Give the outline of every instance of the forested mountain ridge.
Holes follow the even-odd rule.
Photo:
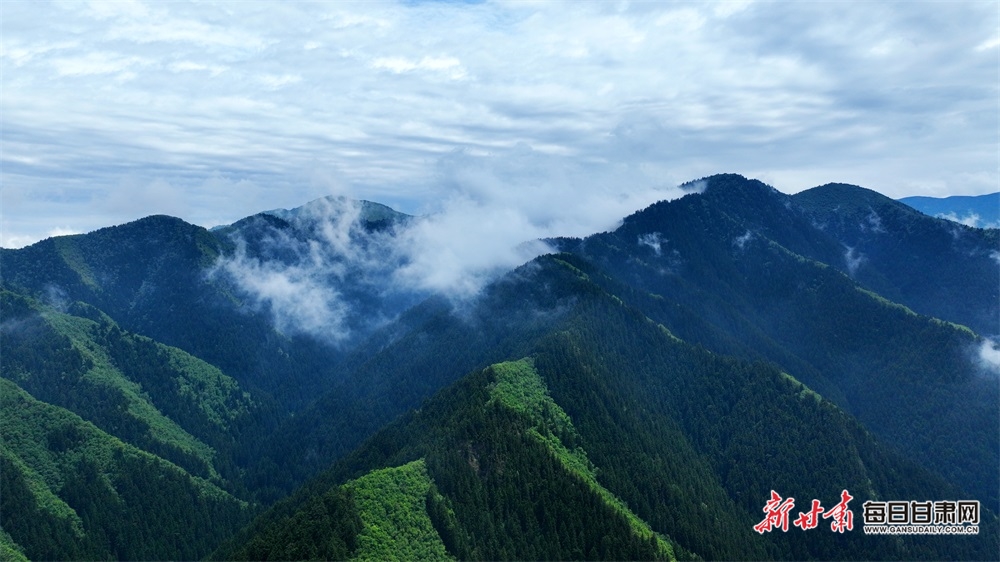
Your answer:
[[[700,344],[716,352],[775,363],[858,418],[880,436],[954,480],[974,485],[973,490],[995,505],[998,497],[996,466],[1000,466],[1000,441],[995,422],[1000,403],[995,367],[981,366],[976,358],[983,347],[992,345],[965,328],[915,314],[859,286],[843,265],[826,265],[843,257],[842,243],[812,224],[822,207],[813,201],[805,213],[795,207],[796,197],[829,194],[829,187],[788,197],[761,183],[735,176],[707,177],[705,193],[654,205],[625,219],[621,228],[577,241],[562,240],[560,244],[585,259],[582,269],[598,265],[602,274],[592,278],[686,341]],[[924,216],[878,194],[848,186],[835,186],[844,201],[870,215],[873,200],[901,210],[913,221],[897,228],[926,229],[950,241],[938,250],[937,268],[966,267],[966,275],[937,284],[909,277],[906,288],[923,287],[950,303],[954,291],[983,309],[996,292],[1000,266],[989,254],[990,233],[969,229],[968,240],[953,239],[947,230],[957,225]],[[878,209],[885,217],[882,235],[912,245],[910,234],[891,235],[888,231],[903,223],[883,208]],[[952,446],[968,439],[970,425],[976,437],[962,449]],[[902,272],[894,271],[881,277],[905,279]],[[955,413],[954,404],[963,404],[963,414]],[[978,461],[964,463],[970,453]]]
[[[0,430],[3,461],[0,507],[5,532],[31,559],[115,558],[119,559],[197,558],[250,517],[251,508],[232,494],[246,495],[236,464],[238,436],[253,426],[260,407],[234,381],[214,367],[181,351],[121,330],[108,316],[80,302],[61,312],[24,296],[0,289],[0,334],[3,338],[0,354]],[[176,540],[173,534],[184,532],[184,540]]]
[[[126,330],[184,350],[216,366],[282,410],[307,400],[316,372],[325,372],[325,366],[336,362],[341,352],[305,338],[278,332],[266,313],[251,306],[247,297],[231,284],[209,274],[219,261],[236,250],[232,240],[168,216],[151,216],[128,224],[107,228],[86,234],[51,238],[20,250],[0,249],[0,282],[3,286],[58,307],[81,301],[101,310]]]
[[[620,230],[622,234],[643,234],[648,249],[656,249],[657,235],[687,242],[690,258],[700,231],[717,234],[722,226],[715,223],[721,220],[743,231],[731,233],[730,242],[739,248],[759,235],[799,255],[838,269],[865,287],[920,313],[969,326],[978,333],[989,336],[1000,333],[1000,288],[996,285],[1000,264],[996,256],[1000,243],[1000,230],[972,228],[927,216],[872,190],[844,184],[828,184],[788,196],[761,182],[730,173],[698,180],[704,191],[678,200],[657,203],[626,218]],[[668,244],[660,249],[669,253],[676,249]],[[684,224],[689,229],[683,232],[674,223]],[[667,231],[653,230],[662,224]]]
[[[791,200],[826,232],[833,236],[843,247],[845,272],[862,285],[893,301],[906,305],[920,313],[963,324],[986,336],[1000,336],[1000,285],[997,274],[1000,257],[1000,230],[975,228],[914,212],[910,207],[863,188],[840,184],[829,184],[793,195]]]
[[[670,541],[674,556],[716,559],[778,558],[799,559],[917,559],[987,557],[998,546],[995,514],[977,539],[908,538],[890,541],[857,533],[846,536],[822,530],[761,535],[752,531],[770,489],[798,498],[835,498],[845,488],[858,500],[894,497],[945,497],[963,493],[882,445],[852,417],[773,366],[724,358],[680,341],[661,326],[592,282],[593,276],[568,262],[574,256],[552,256],[538,259],[530,273],[570,304],[549,332],[526,345],[531,359],[477,370],[386,427],[322,475],[279,504],[215,556],[276,559],[309,545],[309,533],[292,535],[289,530],[322,497],[366,473],[422,459],[453,520],[432,519],[450,554],[459,558],[532,559],[574,557],[653,559],[656,554],[629,555],[627,550],[599,550],[609,537],[624,537],[597,525],[573,530],[580,513],[596,513],[583,497],[555,491],[572,482],[607,502],[619,498],[640,521]]]
[[[11,380],[38,399],[71,411],[125,442],[158,455],[184,468],[190,473],[222,485],[237,485],[233,466],[237,437],[251,426],[261,407],[236,382],[214,367],[182,351],[122,330],[108,316],[81,302],[62,312],[11,292],[0,290],[0,313],[3,317],[4,345],[0,365],[4,378]]]
[[[193,476],[178,466],[113,437],[65,409],[36,400],[9,380],[0,379],[0,430],[4,436],[0,449],[0,507],[5,535],[12,540],[11,550],[35,560],[88,559],[196,559],[244,523],[252,513],[246,504],[206,480]]]
[[[217,557],[368,557],[385,537],[372,529],[393,525],[416,552],[465,558],[862,558],[868,550],[885,559],[983,558],[996,549],[999,391],[989,358],[990,312],[1000,266],[991,252],[998,234],[932,219],[859,187],[832,185],[790,196],[738,175],[702,179],[703,191],[638,211],[611,232],[548,242],[562,252],[535,259],[488,284],[474,300],[459,300],[400,286],[394,272],[407,258],[394,247],[415,219],[374,203],[327,198],[290,211],[270,211],[209,231],[166,216],[0,252],[0,374],[32,399],[72,416],[152,462],[127,465],[143,483],[156,466],[174,466],[180,482],[206,480],[228,499],[218,504],[220,525],[184,538],[184,557],[205,555],[227,537],[233,538]],[[846,543],[826,530],[761,536],[752,529],[772,488],[806,503],[807,495],[831,504],[845,487],[858,499],[977,499],[983,502],[982,536],[940,540],[863,538],[857,530]],[[70,540],[53,546],[0,514],[0,547],[64,558],[83,557]],[[284,302],[268,290],[286,281],[338,300],[308,312],[345,312],[334,320],[314,314],[307,329],[288,321],[304,302]],[[129,557],[152,558],[179,551],[175,540],[147,533]],[[231,536],[240,520],[292,491],[293,495],[243,533]],[[33,458],[60,458],[64,440],[44,438]],[[26,435],[48,435],[29,419],[7,418]],[[405,511],[385,511],[384,494],[405,500]],[[584,512],[603,522],[588,529],[573,522]],[[105,513],[101,533],[124,537]],[[18,467],[35,496],[40,479]],[[92,474],[59,460],[65,474]],[[100,462],[104,474],[119,474],[122,466]],[[56,499],[66,490],[46,484]]]

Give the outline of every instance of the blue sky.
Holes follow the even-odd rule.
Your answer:
[[[510,236],[578,235],[611,227],[617,219],[658,199],[676,196],[676,184],[719,172],[741,172],[790,193],[828,182],[856,183],[892,196],[978,194],[999,189],[998,94],[1000,59],[1000,5],[996,2],[735,2],[705,3],[587,2],[324,2],[302,3],[213,2],[6,2],[0,3],[0,136],[0,244],[14,248],[56,234],[83,232],[153,214],[170,214],[204,226],[227,223],[268,208],[292,207],[331,193],[383,202],[410,213],[461,210],[464,229],[501,216]]]

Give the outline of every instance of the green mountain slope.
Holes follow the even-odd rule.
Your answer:
[[[245,504],[207,481],[194,477],[175,465],[114,438],[69,411],[36,400],[11,381],[0,378],[0,485],[0,525],[13,544],[4,548],[20,549],[29,559],[192,559],[200,557],[245,521],[249,513]]]
[[[358,549],[351,558],[358,560],[386,561],[393,560],[449,560],[443,541],[434,528],[427,509],[432,487],[424,462],[419,460],[399,467],[380,469],[369,473],[345,485],[354,495],[362,524],[358,539]]]
[[[564,412],[547,395],[530,361],[497,365],[472,377],[472,387],[462,381],[460,393],[477,390],[471,403],[450,400],[428,407],[448,409],[447,420],[427,419],[431,425],[403,429],[425,432],[426,440],[404,444],[405,452],[381,449],[390,455],[385,467],[360,472],[364,475],[326,489],[350,489],[363,524],[352,559],[438,559],[448,557],[483,559],[533,559],[589,556],[612,559],[673,559],[673,547],[627,509],[625,505],[596,481],[594,469],[579,446],[570,451],[565,444],[579,439]],[[220,559],[260,557],[262,544],[268,544],[267,554],[283,551],[287,546],[273,540],[281,536],[274,529],[286,528],[314,504],[310,493],[303,493],[275,507],[245,535],[249,548],[227,549],[215,553]],[[419,452],[428,456],[399,465],[394,462]],[[322,490],[336,475],[312,484],[310,490]],[[331,537],[319,536],[319,545]],[[462,467],[462,473],[453,473],[454,467]]]
[[[230,239],[172,217],[154,216],[80,235],[54,237],[19,250],[0,249],[0,285],[58,309],[78,301],[97,308],[126,330],[181,349],[220,368],[280,412],[307,401],[324,375],[328,375],[343,353],[305,337],[278,332],[266,311],[258,309],[241,290],[223,277],[209,275],[222,256],[231,255],[236,249]]]
[[[237,383],[216,368],[181,351],[121,330],[113,321],[87,305],[77,304],[70,309],[91,318],[60,312],[9,291],[0,291],[0,313],[3,317],[3,352],[0,356],[0,374],[21,386],[39,400],[70,410],[127,443],[175,463],[192,474],[226,485],[236,485],[235,450],[240,434],[252,425],[259,408]]]
[[[23,552],[23,548],[16,544],[6,531],[0,530],[0,559],[11,562],[27,562],[27,558]]]
[[[534,425],[529,431],[530,436],[546,446],[567,471],[584,483],[610,507],[629,523],[632,534],[638,538],[656,544],[654,552],[658,558],[671,559],[675,558],[672,545],[654,532],[645,521],[640,519],[617,497],[598,482],[596,468],[589,459],[585,450],[579,446],[569,449],[568,444],[579,443],[580,438],[568,415],[551,397],[548,389],[529,358],[517,361],[501,363],[491,366],[495,382],[490,387],[491,401],[496,400],[512,410],[527,416],[534,421]]]
[[[850,416],[772,365],[724,358],[679,341],[664,328],[591,281],[590,276],[560,257],[545,257],[532,265],[533,281],[544,279],[548,291],[570,298],[571,306],[547,332],[530,340],[530,360],[499,364],[471,373],[376,434],[329,470],[264,515],[215,557],[225,558],[245,544],[260,544],[280,536],[273,531],[302,516],[302,509],[345,483],[374,471],[422,459],[442,501],[428,500],[428,512],[449,554],[464,559],[544,559],[564,557],[630,559],[697,556],[713,559],[781,558],[890,559],[981,558],[998,549],[996,515],[991,509],[983,518],[983,531],[979,537],[871,538],[857,531],[843,536],[825,529],[761,535],[752,530],[771,489],[799,499],[801,505],[814,497],[830,507],[846,488],[853,495],[856,521],[867,499],[958,497],[964,493],[884,446]],[[463,344],[452,340],[436,340],[436,350]],[[281,541],[267,545],[280,552]]]
[[[565,315],[576,297],[561,284],[550,284],[550,271],[532,263],[518,269],[501,281],[487,288],[476,303],[457,310],[444,299],[432,298],[408,311],[348,356],[345,362],[345,372],[312,405],[285,421],[272,436],[260,442],[259,462],[249,475],[255,486],[271,485],[288,492],[358,446],[378,429],[470,371],[510,357],[520,357],[527,353],[533,340],[551,330]]]

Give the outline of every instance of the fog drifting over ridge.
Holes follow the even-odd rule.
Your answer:
[[[234,237],[238,248],[235,255],[221,258],[210,275],[227,277],[249,296],[254,307],[269,310],[279,330],[307,334],[338,344],[394,318],[404,307],[434,293],[458,305],[474,299],[488,282],[535,257],[551,251],[544,238],[587,235],[614,228],[627,215],[656,201],[675,198],[705,186],[701,182],[682,187],[620,189],[639,179],[620,169],[614,178],[605,175],[607,168],[592,168],[564,157],[540,154],[523,145],[502,154],[478,157],[459,152],[452,154],[448,165],[439,168],[439,181],[451,187],[451,194],[431,213],[400,222],[388,229],[366,230],[363,202],[341,196],[319,199],[297,209],[271,213],[291,221],[293,232],[271,231],[252,253],[240,233]]]
[[[3,67],[0,246],[19,246],[49,235],[82,232],[162,212],[205,226],[228,223],[263,209],[292,206],[334,192],[385,203],[411,214],[427,214],[467,194],[439,180],[466,170],[467,161],[516,154],[520,146],[554,158],[536,163],[557,179],[566,158],[621,184],[615,188],[647,190],[729,170],[756,177],[788,193],[833,181],[862,185],[892,196],[995,192],[997,182],[998,6],[994,3],[899,3],[885,4],[724,2],[702,4],[510,2],[324,3],[314,4],[123,2],[3,4],[0,63]],[[582,193],[598,182],[577,187],[572,197],[603,201],[602,192]]]

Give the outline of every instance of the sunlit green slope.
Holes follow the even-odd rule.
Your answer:
[[[0,375],[15,382],[38,399],[70,410],[122,440],[173,462],[195,475],[221,483],[232,476],[232,453],[237,435],[250,423],[256,405],[235,381],[214,367],[179,350],[124,331],[106,316],[89,306],[77,304],[61,312],[9,291],[1,291],[0,310],[3,316],[3,353],[0,357]]]

